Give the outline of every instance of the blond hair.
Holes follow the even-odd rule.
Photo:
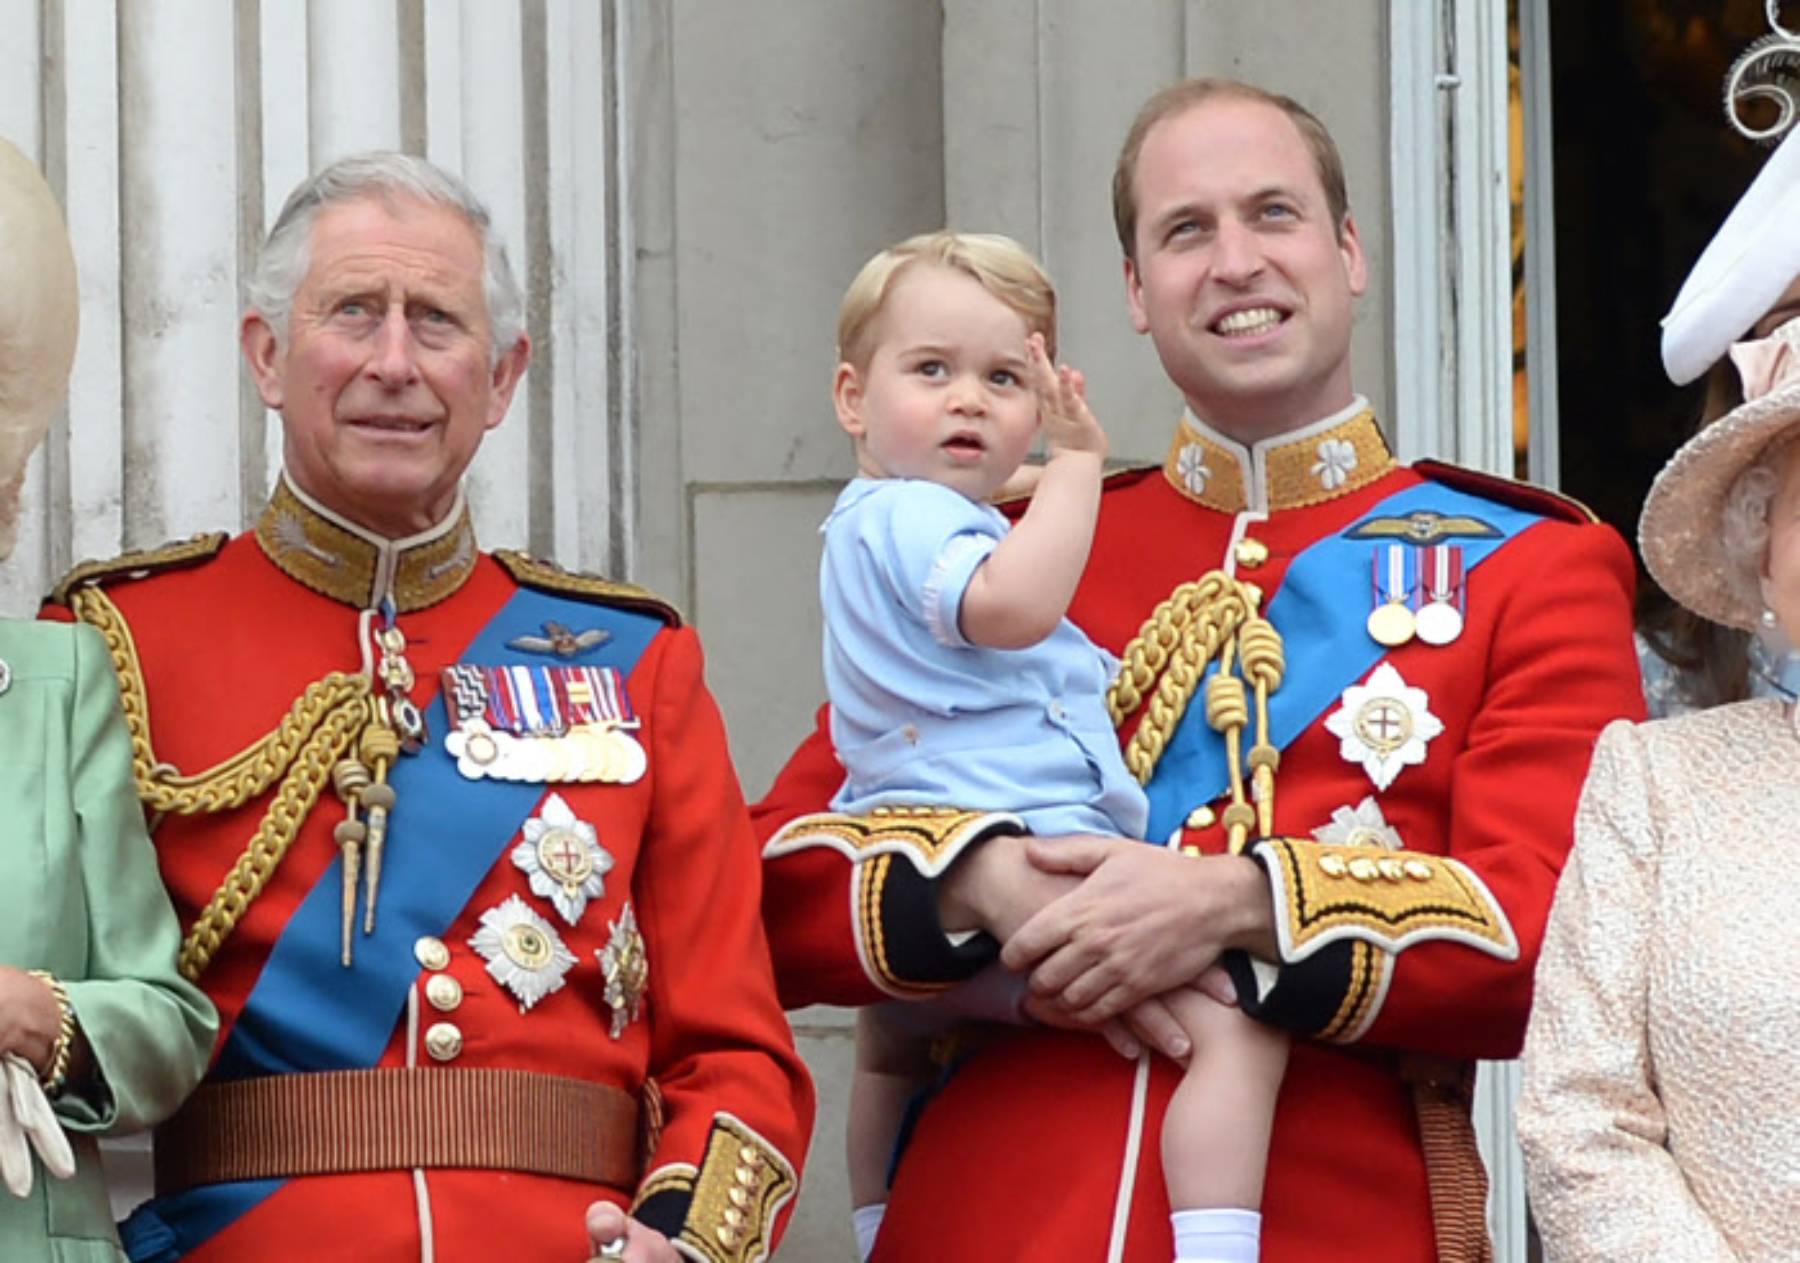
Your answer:
[[[875,349],[876,323],[898,278],[912,266],[922,264],[946,267],[965,273],[1024,320],[1029,332],[1042,334],[1049,358],[1056,357],[1056,296],[1048,275],[1026,249],[1003,235],[942,231],[912,237],[876,254],[860,270],[841,301],[838,324],[838,358],[861,371],[866,370]]]
[[[1141,151],[1150,130],[1158,123],[1215,100],[1237,100],[1264,104],[1283,112],[1292,122],[1311,153],[1336,233],[1341,241],[1348,212],[1347,184],[1341,155],[1323,121],[1292,98],[1237,80],[1213,77],[1190,78],[1163,89],[1145,103],[1131,125],[1115,165],[1112,194],[1115,227],[1125,256],[1135,261],[1135,234],[1139,209],[1136,198],[1135,177]]]

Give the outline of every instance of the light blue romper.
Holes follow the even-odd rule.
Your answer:
[[[824,624],[824,671],[831,708],[831,736],[848,777],[831,807],[858,815],[881,805],[934,804],[1018,812],[1038,835],[1089,833],[1141,838],[1148,818],[1145,795],[1126,769],[1103,697],[1117,663],[1065,618],[1047,639],[1022,650],[989,649],[969,643],[959,632],[959,604],[973,573],[1010,529],[1003,515],[944,486],[923,480],[858,478],[845,488],[825,522],[821,590]]]

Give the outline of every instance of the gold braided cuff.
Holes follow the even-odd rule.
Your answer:
[[[770,1254],[775,1223],[782,1207],[793,1195],[798,1183],[791,1164],[759,1134],[729,1113],[716,1114],[699,1170],[685,1164],[672,1164],[651,1174],[641,1186],[633,1208],[634,1215],[652,1199],[665,1194],[687,1199],[686,1212],[678,1233],[669,1233],[672,1245],[685,1257],[707,1263],[759,1263]]]
[[[44,983],[52,992],[58,1011],[58,1029],[52,1048],[48,1066],[40,1073],[40,1081],[47,1096],[53,1098],[59,1096],[66,1084],[73,1050],[75,1031],[74,1011],[64,984],[47,971],[30,969],[29,974]]]
[[[905,857],[923,877],[934,878],[941,875],[966,846],[993,833],[1024,833],[1023,821],[1013,813],[966,810],[950,807],[879,807],[863,817],[829,812],[799,817],[782,828],[764,845],[765,860],[812,847],[828,847],[856,863],[886,854]]]
[[[1295,963],[1340,940],[1360,941],[1393,954],[1421,942],[1443,940],[1458,942],[1502,960],[1517,960],[1520,948],[1508,918],[1482,880],[1459,861],[1440,856],[1278,837],[1258,842],[1274,891],[1278,943],[1283,962]]]

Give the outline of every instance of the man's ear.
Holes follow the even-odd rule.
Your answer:
[[[270,409],[279,411],[283,405],[281,350],[276,333],[262,314],[253,310],[245,313],[240,326],[240,344],[244,358],[263,403]]]
[[[1344,263],[1350,294],[1359,297],[1367,290],[1367,264],[1354,218],[1347,211],[1339,235],[1339,248]]]
[[[514,393],[529,364],[531,345],[529,337],[523,333],[498,359],[491,371],[489,415],[486,420],[486,428],[491,429],[499,425],[508,411]]]
[[[855,366],[847,362],[840,362],[834,374],[833,387],[833,400],[839,425],[854,438],[861,439],[866,435],[866,424],[863,417],[864,389],[862,379]]]
[[[1150,327],[1143,304],[1141,279],[1133,259],[1128,254],[1123,261],[1123,272],[1131,321],[1134,330],[1140,334],[1147,333]]]

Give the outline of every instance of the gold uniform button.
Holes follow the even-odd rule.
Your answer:
[[[1237,564],[1242,567],[1253,568],[1260,566],[1268,560],[1269,552],[1267,545],[1261,541],[1250,537],[1243,537],[1234,546],[1234,557]]]
[[[1341,878],[1347,874],[1347,865],[1343,857],[1336,854],[1325,854],[1319,858],[1318,866],[1328,877]]]
[[[421,966],[428,970],[437,971],[447,968],[450,962],[449,949],[442,940],[434,936],[422,936],[415,941],[414,950],[415,958]]]
[[[753,1168],[759,1165],[762,1157],[756,1149],[748,1145],[740,1146],[739,1158],[742,1163]]]
[[[425,994],[429,1003],[438,1011],[449,1012],[455,1010],[463,1000],[463,988],[456,978],[448,974],[436,973],[431,976],[426,983]]]
[[[1431,865],[1423,860],[1409,859],[1403,863],[1404,872],[1409,877],[1417,881],[1430,881],[1434,875]]]
[[[741,1209],[747,1209],[751,1201],[750,1194],[743,1188],[734,1186],[728,1192],[727,1196],[732,1205]]]
[[[741,1229],[744,1223],[744,1214],[735,1207],[726,1207],[722,1215],[724,1222],[733,1229]]]
[[[735,1248],[740,1242],[739,1234],[728,1225],[722,1224],[715,1230],[715,1235],[722,1245],[728,1248]]]
[[[1202,829],[1210,827],[1216,822],[1216,814],[1210,806],[1202,805],[1193,809],[1186,818],[1185,824],[1188,829]]]
[[[1384,858],[1377,861],[1377,866],[1381,876],[1386,880],[1397,882],[1403,879],[1404,871],[1401,861],[1390,858]]]
[[[1357,857],[1350,860],[1347,865],[1350,876],[1358,881],[1367,882],[1375,880],[1380,874],[1374,861],[1365,857]]]
[[[435,1060],[447,1062],[457,1057],[463,1049],[463,1035],[459,1028],[450,1022],[437,1022],[426,1030],[424,1041],[427,1053]]]

